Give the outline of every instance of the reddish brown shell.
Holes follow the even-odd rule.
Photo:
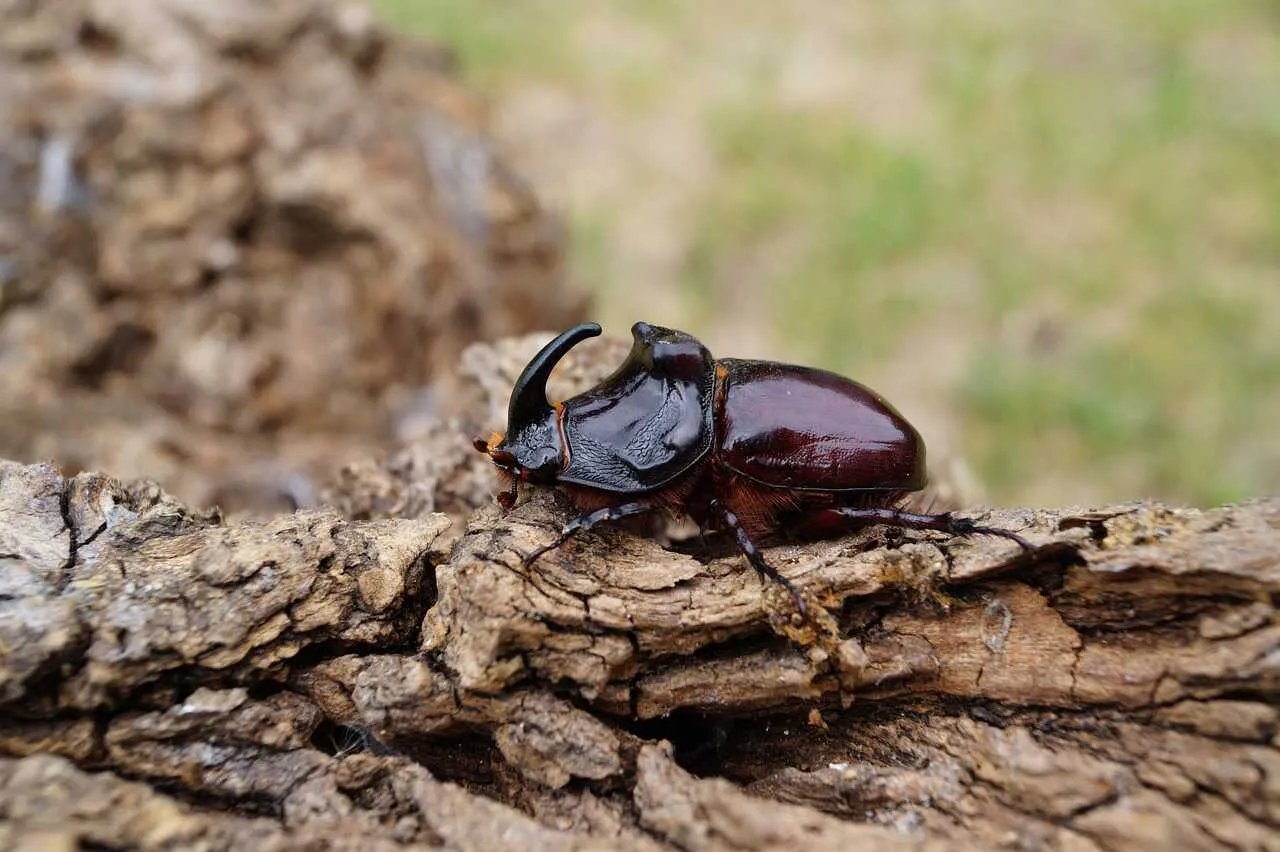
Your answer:
[[[723,359],[717,361],[720,376],[718,426],[721,435],[719,462],[735,472],[770,487],[806,491],[914,491],[923,488],[926,481],[924,444],[916,430],[887,401],[865,386],[827,371],[770,362]]]

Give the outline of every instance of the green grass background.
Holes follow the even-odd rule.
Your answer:
[[[721,354],[786,356],[868,380],[973,467],[989,501],[1059,504],[1146,496],[1207,505],[1280,491],[1280,9],[1262,0],[1139,0],[1034,5],[1005,0],[914,3],[623,2],[619,0],[377,0],[386,21],[453,47],[467,81],[490,100],[497,116],[531,114],[548,98],[570,126],[542,138],[547,123],[512,121],[499,135],[518,160],[527,145],[538,184],[562,204],[573,225],[572,269],[595,289],[600,315],[617,333],[640,317],[697,331]],[[665,262],[647,266],[633,259],[649,243]]]

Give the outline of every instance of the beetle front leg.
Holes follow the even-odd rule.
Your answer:
[[[549,544],[541,547],[524,557],[523,564],[526,569],[545,553],[561,546],[576,534],[590,529],[600,523],[618,520],[647,513],[654,509],[650,503],[637,501],[604,508],[578,516],[567,523],[562,529],[560,534]]]
[[[870,508],[836,507],[819,510],[805,517],[804,522],[807,527],[828,529],[839,526],[847,528],[857,525],[876,523],[905,528],[940,531],[954,536],[981,534],[1001,537],[1014,541],[1027,552],[1034,552],[1034,547],[1022,537],[1011,531],[993,527],[980,526],[967,519],[955,517],[952,513],[932,514],[918,514],[890,508]]]
[[[764,559],[763,555],[751,539],[734,512],[718,501],[712,501],[710,509],[718,514],[728,528],[732,531],[741,550],[755,570],[763,576],[784,586],[791,595],[802,618],[807,614],[806,605],[797,588]]]

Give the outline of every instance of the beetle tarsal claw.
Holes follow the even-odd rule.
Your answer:
[[[802,595],[796,586],[788,579],[779,575],[777,579],[789,593],[796,607],[798,613],[801,619],[807,618],[808,613],[807,609],[807,605]]]
[[[532,561],[563,544],[566,539],[562,536],[559,536],[550,543],[539,547],[532,552],[528,558]]]
[[[1014,532],[1003,530],[989,529],[991,530],[983,530],[988,534],[993,534],[1013,541],[1019,545],[1025,553],[1035,553],[1036,547],[1021,536]]]
[[[1003,538],[1015,542],[1027,553],[1034,553],[1037,548],[1020,535],[1012,531],[994,527],[981,526],[965,519],[949,518],[951,524],[959,528],[959,534],[968,535],[989,535]]]
[[[550,545],[537,548],[522,558],[522,566],[527,569],[531,567],[539,558],[554,547],[556,545]]]
[[[567,542],[573,533],[566,530],[559,535],[550,543],[537,548],[525,556],[522,561],[523,567],[528,568],[542,556],[548,552],[558,548]]]

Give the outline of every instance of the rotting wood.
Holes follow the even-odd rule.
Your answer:
[[[183,507],[154,485],[6,463],[0,468],[0,690],[1,810],[7,842],[76,838],[140,849],[179,845],[300,847],[326,840],[471,848],[780,848],[809,847],[1102,849],[1280,847],[1280,627],[1273,602],[1280,587],[1280,499],[1204,511],[1141,502],[1093,510],[993,511],[987,521],[1017,529],[1039,547],[1034,559],[1001,541],[870,530],[841,540],[774,544],[768,556],[826,616],[800,623],[785,593],[766,583],[728,547],[713,539],[692,554],[619,530],[592,531],[525,569],[519,556],[551,537],[568,509],[553,493],[533,493],[508,515],[484,506],[444,553],[445,516],[353,522],[325,509],[237,525]]]

